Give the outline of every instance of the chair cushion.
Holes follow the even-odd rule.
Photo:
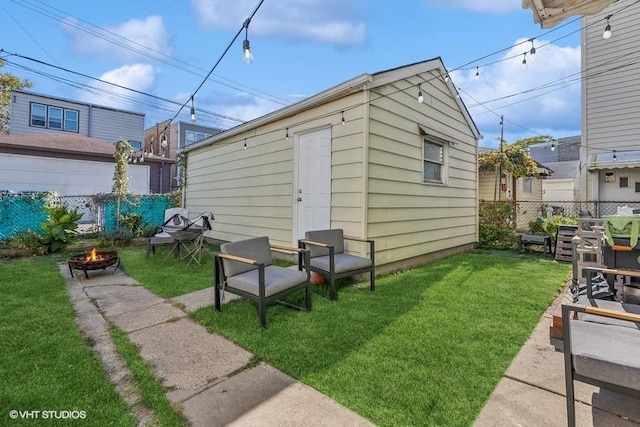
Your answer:
[[[255,260],[270,266],[272,263],[272,257],[268,237],[265,236],[234,242],[225,243],[220,246],[220,253],[238,256]],[[223,259],[224,271],[227,277],[235,276],[251,270],[259,268],[253,265]]]
[[[174,243],[175,239],[169,234],[165,232],[161,232],[156,234],[148,239],[148,243],[151,245],[167,244],[171,244]]]
[[[268,297],[274,295],[301,284],[307,282],[307,276],[306,272],[295,269],[286,268],[270,265],[265,268],[265,296]],[[259,295],[259,287],[258,283],[259,269],[255,269],[227,278],[227,286],[232,287],[257,296]]]
[[[617,311],[640,314],[640,305],[636,304],[632,304],[614,301],[603,300],[594,298],[590,299],[585,296],[580,296],[578,300],[579,304]],[[640,323],[617,319],[599,315],[579,312],[578,317],[579,320],[612,325],[622,326],[636,329],[640,329]]]
[[[609,383],[617,384],[622,386],[640,391],[640,358],[637,351],[640,347],[640,331],[632,328],[616,326],[578,320],[571,320],[570,325],[571,348],[575,372],[581,375]]]
[[[305,239],[334,246],[334,253],[336,254],[344,252],[344,237],[342,229],[330,229],[326,230],[308,231],[305,234]],[[310,249],[310,257],[324,256],[329,254],[329,249],[310,245],[308,249]]]
[[[334,255],[335,268],[335,272],[339,274],[350,271],[358,270],[372,266],[371,259],[343,253]],[[330,256],[323,256],[321,257],[316,257],[311,259],[311,266],[329,272],[330,266]]]

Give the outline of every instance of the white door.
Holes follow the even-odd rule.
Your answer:
[[[294,203],[296,203],[297,219],[295,227],[296,239],[304,238],[304,231],[326,229],[330,228],[331,194],[331,130],[329,128],[321,130],[298,135],[296,174],[296,183]]]

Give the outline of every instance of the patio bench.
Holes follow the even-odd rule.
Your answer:
[[[534,235],[524,234],[520,236],[518,248],[519,253],[524,246],[532,245],[539,245],[543,246],[544,254],[546,255],[548,249],[549,254],[552,254],[552,245],[550,236],[546,235]]]
[[[605,308],[575,304],[562,304],[563,349],[564,355],[567,415],[568,425],[575,426],[574,380],[587,383],[640,399],[640,358],[636,357],[640,350],[640,314],[624,311],[624,306],[619,309]],[[576,313],[579,317],[575,319],[572,313]]]

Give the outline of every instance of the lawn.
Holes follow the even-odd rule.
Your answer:
[[[256,356],[340,402],[377,425],[471,425],[504,372],[570,274],[570,265],[547,260],[490,254],[470,253],[456,256],[413,270],[380,278],[373,294],[365,286],[340,288],[338,302],[331,302],[316,293],[312,312],[300,312],[276,305],[267,309],[268,328],[260,328],[254,305],[243,300],[231,302],[218,314],[209,306],[192,314],[196,320],[243,346]],[[74,324],[74,312],[54,258],[41,257],[0,264],[2,300],[0,326],[3,344],[0,348],[0,403],[3,410],[85,410],[91,425],[129,425],[136,424],[127,407],[108,382],[100,364]],[[211,256],[203,256],[203,265],[185,267],[185,263],[166,256],[167,246],[145,259],[143,247],[119,248],[123,270],[156,293],[168,298],[212,285]],[[111,335],[119,340],[129,364],[140,364],[124,336],[113,330]],[[154,385],[142,368],[138,380]]]
[[[349,286],[341,289],[336,304],[315,294],[313,312],[297,312],[281,306],[270,307],[267,312],[268,328],[259,328],[255,307],[246,301],[230,302],[220,314],[206,307],[193,314],[195,319],[232,340],[274,366],[329,396],[378,425],[384,426],[471,425],[505,371],[567,279],[571,266],[544,259],[529,259],[481,254],[463,254],[406,272],[378,279],[375,293]]]
[[[90,343],[83,338],[75,323],[75,312],[65,289],[65,281],[59,272],[56,260],[51,257],[38,257],[0,264],[0,295],[0,336],[2,340],[0,347],[0,421],[0,425],[54,425],[135,426],[136,422],[127,405],[107,379],[102,364],[94,355]],[[10,418],[11,410],[24,412],[15,420]],[[53,420],[44,418],[65,418]]]

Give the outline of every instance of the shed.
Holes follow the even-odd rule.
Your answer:
[[[185,148],[187,167],[185,206],[192,212],[213,212],[216,217],[210,237],[228,242],[266,234],[275,243],[295,245],[308,229],[343,228],[347,234],[376,240],[376,264],[381,272],[411,267],[472,248],[477,236],[477,144],[480,134],[447,74],[440,57],[372,74],[363,74],[301,101],[225,131]],[[347,247],[350,252],[362,253],[365,247]]]

